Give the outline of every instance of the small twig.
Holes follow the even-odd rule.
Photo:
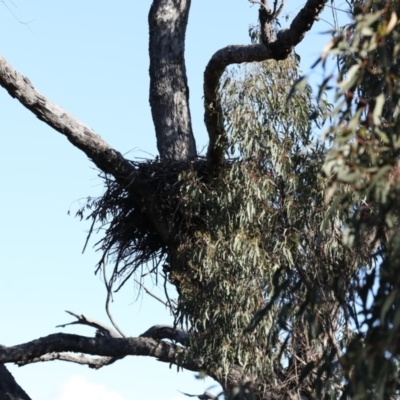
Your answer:
[[[160,298],[148,290],[142,283],[135,279],[135,282],[140,285],[143,290],[149,295],[161,303],[166,307],[169,308],[173,307],[173,305],[168,303],[164,301]]]
[[[106,263],[107,262],[103,261],[103,277],[107,292],[106,304],[105,305],[106,312],[108,316],[110,321],[114,327],[124,339],[125,338],[127,337],[120,329],[114,320],[109,307],[110,301],[112,297],[112,287],[113,283],[112,280],[114,276],[114,272],[109,282],[108,280],[107,282],[106,271]]]
[[[170,306],[170,309],[172,313],[172,315],[176,315],[174,314],[176,307],[171,303],[174,302],[176,306],[176,301],[170,299],[167,286],[168,280],[167,276],[165,273],[164,275],[160,275],[164,278],[163,289],[164,287],[164,292],[166,296],[167,300],[167,302]]]
[[[89,326],[93,328],[97,329],[97,335],[110,337],[117,338],[121,337],[119,333],[113,329],[107,326],[100,322],[87,318],[84,314],[79,315],[71,311],[66,310],[65,312],[77,318],[77,321],[55,326],[57,327],[61,327],[63,328],[69,325],[79,324]]]
[[[25,22],[21,20],[17,16],[13,11],[6,3],[4,0],[1,0],[0,2],[3,4],[14,18],[17,21],[21,24],[24,25],[33,33],[33,32],[29,25],[29,24],[34,21],[32,20]],[[14,7],[18,8],[11,0],[10,2]]]
[[[272,14],[275,15],[277,8],[277,6],[278,0],[274,0],[274,3],[273,10]]]
[[[268,11],[269,11],[269,9],[268,4],[264,4],[266,3],[266,0],[259,1],[257,0],[249,0],[249,2],[253,4],[257,4],[263,7]]]
[[[285,5],[286,1],[287,0],[282,0],[281,4],[277,10],[276,11],[274,7],[274,18],[278,18],[282,11]]]

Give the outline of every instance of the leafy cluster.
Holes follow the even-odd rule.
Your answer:
[[[179,250],[186,263],[185,271],[175,278],[180,282],[178,322],[188,322],[192,332],[192,348],[204,359],[209,370],[220,369],[221,376],[226,376],[233,365],[240,365],[260,386],[256,389],[262,391],[267,398],[279,398],[290,390],[314,390],[336,396],[338,392],[332,366],[338,359],[338,353],[346,344],[342,339],[347,338],[348,327],[340,304],[346,302],[347,291],[355,274],[367,261],[360,251],[349,249],[342,244],[341,219],[340,210],[333,211],[326,203],[326,191],[330,180],[320,174],[326,151],[325,145],[317,140],[316,126],[330,106],[322,100],[317,108],[313,103],[310,87],[296,88],[288,101],[288,95],[299,78],[294,57],[279,63],[274,61],[248,65],[228,72],[221,83],[225,128],[229,137],[228,153],[230,158],[217,177],[206,180],[191,170],[181,173],[181,205],[187,221],[192,221],[192,234],[183,241]],[[321,375],[329,378],[322,384]]]
[[[353,398],[394,398],[399,395],[400,317],[400,243],[398,219],[400,194],[399,165],[400,125],[400,51],[399,1],[395,0],[351,2],[353,21],[332,40],[321,60],[325,62],[327,56],[333,54],[338,58],[340,71],[336,96],[337,106],[334,113],[337,123],[331,127],[328,134],[333,144],[325,160],[324,171],[333,181],[329,192],[339,197],[335,207],[345,213],[344,241],[354,248],[367,244],[377,262],[367,274],[360,275],[357,283],[359,298],[357,306],[358,314],[352,319],[355,335],[341,361],[347,383],[345,394]]]

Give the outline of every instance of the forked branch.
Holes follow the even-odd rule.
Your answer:
[[[70,311],[65,312],[75,317],[78,320],[68,323],[55,326],[58,327],[65,327],[71,325],[76,325],[76,324],[89,326],[96,329],[96,337],[106,337],[121,338],[122,336],[115,330],[102,323],[89,318],[82,314],[80,315]]]
[[[196,371],[201,367],[200,363],[189,359],[188,350],[172,343],[164,342],[164,338],[183,345],[188,345],[188,334],[181,329],[166,325],[156,325],[150,328],[138,338],[122,338],[120,334],[111,328],[82,314],[80,315],[70,311],[65,311],[78,320],[66,324],[58,325],[58,328],[76,324],[88,326],[96,329],[96,337],[92,338],[66,334],[55,334],[24,344],[10,347],[0,346],[0,363],[14,362],[21,366],[32,363],[56,360],[72,362],[87,365],[91,368],[97,369],[110,364],[128,355],[139,355],[156,357],[161,361],[178,364],[184,368]],[[101,358],[94,358],[81,354],[71,354],[66,352],[77,352],[91,355],[102,356]],[[104,350],[98,350],[104,346]]]

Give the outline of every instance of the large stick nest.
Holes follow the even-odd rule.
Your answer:
[[[139,199],[133,194],[135,183],[123,187],[112,177],[103,173],[99,175],[104,181],[106,190],[103,196],[99,198],[89,198],[84,206],[76,212],[78,216],[92,221],[87,240],[95,233],[101,233],[102,237],[94,246],[103,253],[96,269],[96,273],[110,261],[115,265],[110,281],[121,280],[117,290],[140,268],[147,266],[151,272],[156,272],[158,267],[165,259],[168,254],[170,243],[165,243],[154,224],[154,219],[149,219],[149,212],[157,213],[156,219],[167,226],[171,233],[170,238],[178,240],[186,224],[182,223],[182,215],[179,211],[181,183],[179,177],[182,172],[189,169],[195,169],[201,176],[206,176],[207,168],[205,159],[197,159],[193,161],[178,162],[151,160],[143,162],[131,162],[136,171],[133,177],[141,186],[146,188],[146,199]]]

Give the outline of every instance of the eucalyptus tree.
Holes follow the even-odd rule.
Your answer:
[[[399,102],[400,98],[399,73],[400,48],[399,1],[351,1],[352,22],[341,30],[329,44],[320,60],[323,64],[326,56],[334,54],[338,57],[339,67],[338,87],[334,117],[338,123],[331,126],[327,134],[332,140],[332,146],[326,156],[323,168],[326,174],[332,177],[330,196],[336,197],[333,210],[341,209],[344,213],[343,242],[347,247],[362,249],[370,254],[371,260],[353,280],[348,296],[358,297],[357,305],[346,304],[347,317],[354,328],[340,360],[346,385],[343,396],[358,398],[398,398],[400,390],[399,383],[399,299],[399,190]]]
[[[274,1],[271,8],[266,0],[260,1],[259,24],[252,32],[252,43],[246,46],[230,45],[214,53],[204,72],[204,121],[210,138],[206,156],[197,155],[189,108],[189,95],[184,56],[185,35],[190,5],[190,0],[153,0],[149,13],[150,101],[159,152],[158,159],[140,163],[124,158],[91,129],[37,91],[29,80],[17,72],[4,58],[0,58],[0,84],[25,107],[83,151],[104,174],[105,194],[79,211],[80,216],[107,228],[99,246],[103,253],[96,270],[111,268],[109,292],[136,276],[145,267],[178,290],[176,301],[166,293],[174,318],[172,326],[152,326],[139,337],[125,337],[115,325],[113,329],[82,315],[73,314],[78,322],[98,329],[94,338],[58,333],[22,345],[0,348],[0,362],[24,364],[59,359],[100,368],[128,355],[144,355],[194,371],[202,371],[221,383],[226,397],[261,399],[362,398],[383,398],[397,394],[397,364],[398,288],[393,274],[397,267],[397,127],[397,13],[395,1],[350,4],[355,20],[344,30],[336,33],[320,60],[323,64],[329,54],[339,55],[338,105],[333,111],[323,95],[330,78],[324,80],[316,103],[310,88],[298,72],[298,58],[294,51],[325,7],[326,0],[307,0],[288,28],[280,31],[277,19],[284,5]],[[318,140],[318,132],[324,123],[332,123],[326,141]],[[10,386],[0,387],[6,397],[26,399]],[[361,299],[366,321],[360,322],[357,301]],[[372,287],[379,270],[380,285],[376,297]],[[366,298],[373,293],[372,307]],[[380,271],[376,260],[384,259]]]

